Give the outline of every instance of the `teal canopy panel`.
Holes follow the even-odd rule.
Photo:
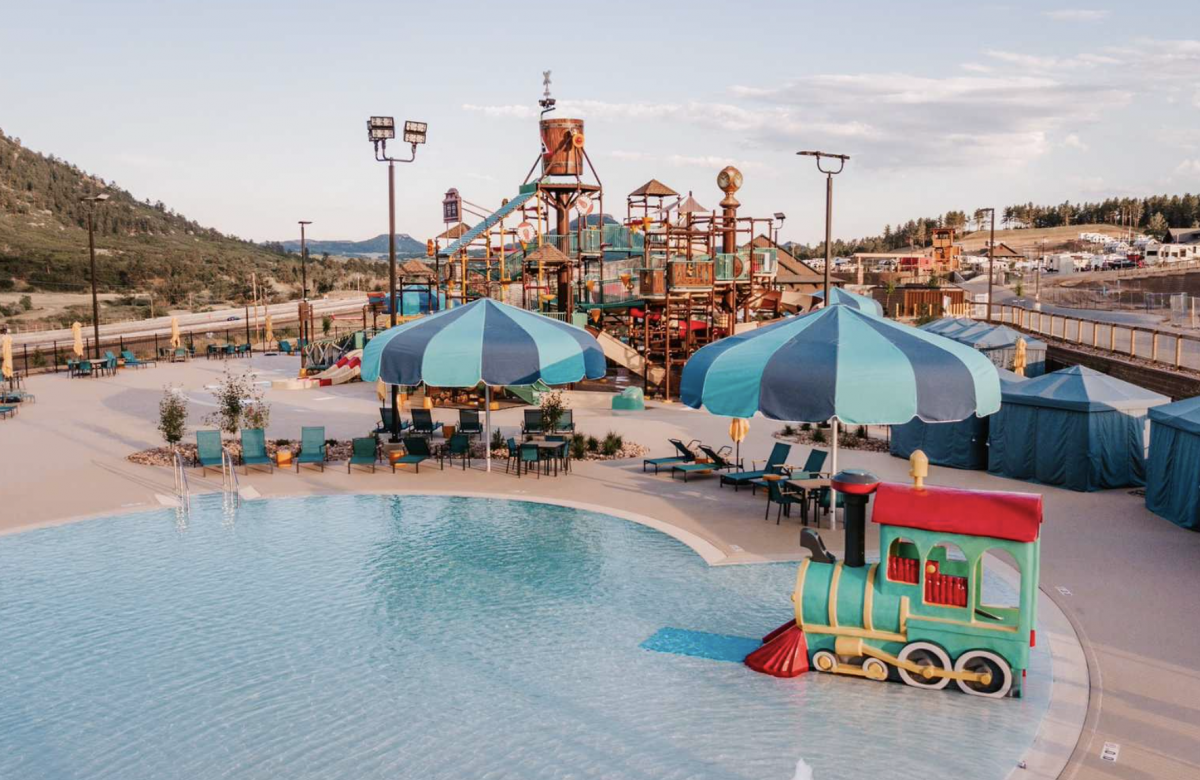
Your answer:
[[[1186,529],[1200,530],[1200,396],[1150,409],[1151,440],[1147,468],[1145,503],[1148,510]]]

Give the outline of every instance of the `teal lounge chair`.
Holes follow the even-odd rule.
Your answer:
[[[348,474],[354,465],[369,466],[373,474],[376,469],[377,457],[377,440],[373,437],[362,437],[352,439],[352,453],[348,463]]]
[[[381,421],[376,428],[376,433],[389,433],[391,429],[393,417],[393,410],[389,407],[379,407]],[[409,422],[401,419],[399,430],[402,432],[410,428],[412,424]]]
[[[466,434],[456,432],[450,439],[448,443],[447,455],[453,466],[453,461],[456,457],[461,458],[463,471],[470,465],[471,453],[470,437]]]
[[[419,464],[432,457],[428,440],[418,436],[404,438],[404,443],[406,454],[392,463],[392,470],[394,474],[398,465],[414,465],[415,472],[419,474]]]
[[[293,348],[288,340],[280,340],[278,343],[278,350],[290,356],[293,352]]]
[[[295,460],[296,473],[299,473],[301,464],[310,464],[319,466],[323,473],[326,456],[325,431],[324,426],[302,427],[300,451]]]
[[[156,361],[150,361],[138,359],[130,350],[123,350],[121,354],[126,367],[131,367],[142,368],[156,365]]]
[[[0,418],[11,417],[17,413],[18,407],[13,405],[0,405]]]
[[[244,473],[248,475],[250,466],[266,466],[269,472],[273,474],[274,464],[266,451],[265,434],[264,429],[245,429],[241,430],[242,461]]]
[[[573,433],[575,430],[575,425],[573,419],[573,412],[569,408],[563,411],[555,427],[555,432],[568,432]]]
[[[692,440],[685,446],[680,439],[669,439],[670,443],[675,447],[677,452],[675,456],[645,459],[643,463],[643,472],[649,464],[654,466],[656,475],[660,466],[673,466],[682,463],[688,463],[694,461],[696,456],[693,447],[698,444],[699,440]]]
[[[413,409],[411,429],[414,434],[421,435],[432,436],[434,432],[442,427],[442,423],[433,421],[431,411],[426,409]]]
[[[201,430],[196,432],[197,446],[196,466],[202,468],[202,476],[210,469],[218,471],[222,471],[222,454],[223,448],[220,431]]]
[[[727,457],[730,448],[726,446],[717,451],[707,445],[701,444],[700,449],[709,459],[710,463],[684,463],[673,466],[671,473],[673,478],[676,472],[683,473],[685,483],[689,473],[706,473],[714,471],[729,470],[739,466]]]
[[[479,418],[479,412],[475,410],[460,410],[459,415],[459,425],[458,432],[471,436],[481,436],[483,433],[483,427]]]
[[[803,468],[798,471],[792,471],[789,478],[793,480],[802,480],[816,478],[819,474],[829,454],[825,451],[813,448],[809,454]],[[767,486],[767,482],[759,478],[751,481],[752,493],[756,493],[758,488]]]
[[[522,428],[522,434],[539,433],[543,432],[543,418],[541,409],[525,410]]]
[[[778,474],[782,472],[782,466],[786,465],[788,455],[790,451],[790,445],[782,442],[775,443],[768,459],[761,470],[746,471],[722,475],[720,481],[720,485],[731,484],[735,486],[735,493],[741,486],[749,484],[754,480],[759,479],[768,474]]]

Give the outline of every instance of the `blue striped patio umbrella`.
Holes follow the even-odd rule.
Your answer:
[[[878,316],[884,316],[882,305],[872,297],[852,293],[837,287],[830,287],[830,299],[831,305],[845,305]],[[820,301],[824,301],[824,291],[820,290],[812,294],[813,299]]]
[[[364,382],[382,381],[396,385],[470,388],[484,383],[486,391],[487,464],[490,471],[491,386],[530,385],[539,380],[549,385],[562,385],[582,380],[603,378],[607,369],[600,343],[584,329],[486,298],[484,298],[460,307],[444,311],[391,328],[369,341],[363,353],[361,367]]]
[[[1000,407],[1000,390],[997,369],[985,355],[955,341],[840,305],[833,305],[712,343],[697,351],[684,367],[680,387],[682,401],[689,406],[732,417],[751,417],[757,412],[771,419],[793,422],[833,422],[832,470],[837,470],[837,424],[901,424],[916,418],[928,422],[947,422],[995,413]]]

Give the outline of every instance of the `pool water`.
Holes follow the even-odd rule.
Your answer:
[[[1003,778],[1024,755],[1045,709],[1050,671],[1048,651],[1035,649],[1026,699],[997,701],[823,675],[781,680],[753,673],[739,663],[640,647],[664,627],[743,638],[761,636],[788,617],[795,565],[710,567],[682,543],[650,529],[606,515],[535,503],[440,497],[340,496],[246,502],[232,515],[214,498],[197,499],[186,525],[165,510],[0,536],[0,778],[575,778],[793,778],[801,758],[818,778]]]

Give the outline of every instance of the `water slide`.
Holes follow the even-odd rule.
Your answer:
[[[321,386],[347,383],[361,377],[361,361],[362,349],[349,351],[337,361],[334,365],[310,378],[319,380]]]
[[[618,339],[603,331],[595,331],[588,328],[589,332],[596,337],[602,348],[606,358],[624,367],[637,376],[642,376],[645,366],[645,361],[642,355],[636,350]],[[650,383],[657,385],[662,384],[665,372],[662,366],[650,363],[648,376]]]
[[[506,386],[506,390],[519,398],[526,403],[535,406],[539,405],[540,397],[540,393],[550,390],[551,388],[539,379],[535,384],[523,386]]]

